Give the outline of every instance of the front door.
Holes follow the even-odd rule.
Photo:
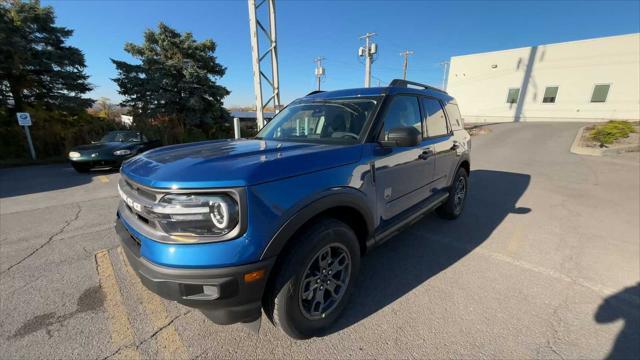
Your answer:
[[[388,220],[403,211],[425,199],[430,195],[429,183],[434,170],[435,164],[434,156],[430,156],[429,152],[435,151],[428,142],[423,141],[416,146],[404,147],[378,148],[375,162],[376,172],[376,187],[379,213],[383,221]],[[412,95],[396,95],[391,100],[383,117],[383,130],[381,134],[381,140],[385,140],[390,130],[399,127],[414,126],[421,134],[423,125],[418,98]]]

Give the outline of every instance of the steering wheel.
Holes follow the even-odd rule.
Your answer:
[[[354,138],[355,140],[359,140],[359,136],[357,134],[349,132],[334,132],[331,137],[338,138]]]

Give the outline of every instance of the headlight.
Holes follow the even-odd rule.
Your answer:
[[[157,214],[159,223],[168,234],[178,236],[219,236],[227,234],[237,226],[239,219],[238,203],[228,195],[220,194],[213,195],[205,194],[200,195],[194,194],[169,194],[162,197],[158,205],[151,210]]]
[[[113,153],[115,155],[120,156],[127,155],[131,154],[131,150],[125,149],[121,150],[118,150]]]
[[[78,152],[72,151],[73,152],[69,152],[68,157],[72,159],[77,158],[78,158],[82,155]]]

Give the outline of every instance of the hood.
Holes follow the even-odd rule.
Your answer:
[[[146,186],[162,188],[205,188],[246,186],[314,172],[355,162],[361,158],[362,145],[331,145],[283,142],[264,140],[240,140],[211,141],[165,147],[150,151],[135,157],[124,163],[121,172],[134,181]]]
[[[74,147],[71,151],[82,152],[87,152],[91,151],[91,152],[114,151],[123,148],[127,148],[130,144],[122,142],[98,142],[100,143],[95,143],[84,145]]]

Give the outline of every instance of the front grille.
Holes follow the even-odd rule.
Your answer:
[[[150,201],[156,202],[157,198],[156,193],[150,191],[134,183],[127,179],[125,179],[124,182],[128,187],[131,191],[135,193],[141,197]]]
[[[151,230],[157,231],[161,229],[159,225],[155,220],[155,215],[151,212],[151,208],[155,206],[158,200],[162,194],[147,189],[122,176],[122,177],[119,183],[120,190],[129,200],[123,201],[124,208],[134,219],[138,220],[139,224]],[[132,203],[127,203],[130,199]]]

